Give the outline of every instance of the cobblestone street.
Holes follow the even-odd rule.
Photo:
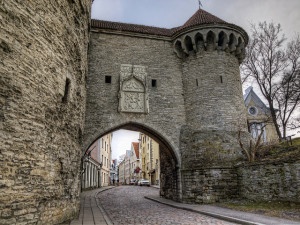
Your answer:
[[[159,195],[159,190],[152,187],[126,186],[122,186],[103,192],[98,195],[102,206],[103,207],[114,224],[215,224],[213,225],[233,224],[196,213],[174,208],[145,199],[144,196],[149,195]]]

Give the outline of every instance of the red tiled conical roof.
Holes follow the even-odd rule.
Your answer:
[[[204,24],[221,23],[227,23],[223,20],[222,20],[215,16],[201,9],[199,9],[182,27],[181,25],[182,30],[184,28],[193,26],[198,25]]]

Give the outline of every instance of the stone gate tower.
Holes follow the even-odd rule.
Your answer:
[[[170,29],[97,20],[92,20],[92,24],[89,53],[89,73],[87,81],[87,100],[84,143],[84,150],[95,140],[103,134],[122,127],[128,127],[147,132],[163,142],[173,157],[165,151],[160,151],[162,173],[161,196],[187,202],[210,202],[219,201],[237,194],[237,183],[236,174],[232,167],[242,156],[237,139],[239,130],[246,132],[246,119],[242,93],[239,66],[244,57],[248,37],[245,31],[236,25],[230,24],[200,9],[182,26]]]
[[[182,158],[183,200],[194,202],[210,202],[234,195],[236,188],[236,183],[232,182],[235,175],[231,173],[230,167],[240,158],[240,150],[237,141],[237,130],[246,131],[246,120],[244,112],[239,66],[245,55],[245,47],[248,41],[248,37],[245,31],[239,27],[228,23],[200,9],[184,24],[174,36],[173,41],[174,50],[181,61],[185,108],[186,112],[186,126],[181,130]]]

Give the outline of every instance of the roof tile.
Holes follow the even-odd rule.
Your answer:
[[[216,24],[214,23],[223,24],[228,24],[228,23],[209,13],[201,9],[199,9],[185,24],[179,27],[173,28],[172,29],[162,28],[150,26],[141,25],[124,23],[114,22],[99,20],[92,19],[92,27],[97,28],[108,29],[113,30],[133,32],[145,34],[149,34],[162,36],[166,36],[170,37],[176,33],[177,32],[186,28],[198,25],[205,24]]]
[[[137,142],[132,142],[132,144],[134,148],[137,159],[139,159],[139,143]]]

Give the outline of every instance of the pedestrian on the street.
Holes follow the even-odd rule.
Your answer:
[[[113,179],[113,185],[115,185],[115,179]]]

